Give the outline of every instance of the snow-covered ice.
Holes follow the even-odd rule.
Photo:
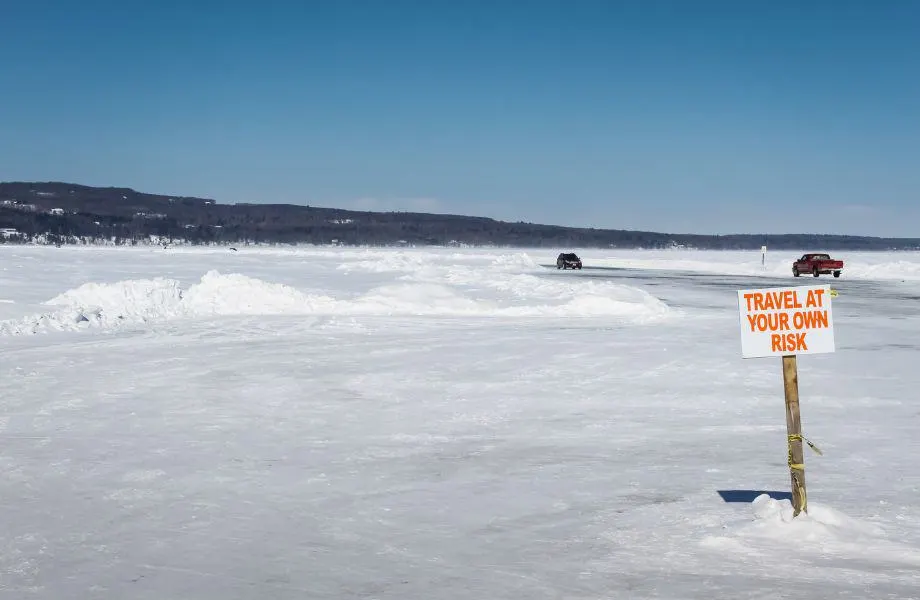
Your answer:
[[[809,513],[792,520],[789,502],[762,496],[748,503],[724,503],[718,490],[788,490],[780,361],[740,359],[736,289],[815,282],[791,277],[788,267],[796,253],[738,252],[583,250],[584,271],[556,271],[555,250],[275,248],[61,248],[0,246],[0,494],[4,510],[0,563],[0,598],[368,598],[418,599],[665,598],[919,598],[920,587],[920,459],[917,350],[920,343],[920,255],[908,253],[842,253],[849,268],[833,285],[837,352],[799,360],[804,432],[825,454],[806,454]]]

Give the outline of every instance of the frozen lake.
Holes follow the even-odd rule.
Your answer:
[[[408,599],[793,598],[920,598],[920,409],[915,394],[920,385],[920,254],[846,253],[844,277],[816,280],[833,286],[837,353],[799,359],[803,431],[825,454],[805,452],[810,514],[791,521],[785,503],[724,503],[719,490],[789,490],[780,359],[741,360],[736,289],[816,283],[812,277],[793,279],[789,268],[797,253],[748,253],[585,250],[583,271],[556,271],[556,250],[428,249],[60,248],[0,246],[0,495],[5,513],[0,559],[0,598],[327,598]]]

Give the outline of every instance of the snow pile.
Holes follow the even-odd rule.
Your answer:
[[[655,322],[669,317],[673,310],[660,300],[640,290],[623,286],[613,286],[603,294],[560,294],[557,298],[545,297],[542,302],[534,303],[535,297],[531,294],[521,294],[521,298],[528,302],[514,304],[503,298],[472,298],[465,295],[458,288],[432,283],[409,283],[381,286],[351,303],[342,303],[341,309],[364,315],[391,315],[468,316],[491,317],[587,317],[612,318],[637,324]]]
[[[162,278],[154,279],[132,280],[111,284],[88,283],[59,295],[45,303],[51,306],[61,306],[77,315],[90,320],[104,320],[113,319],[133,321],[144,321],[176,315],[182,292],[178,281]]]
[[[386,273],[391,272],[411,272],[429,265],[431,261],[425,260],[421,256],[404,253],[382,253],[374,259],[359,260],[342,263],[337,267],[339,271],[354,272]]]
[[[491,278],[480,283],[500,292],[523,298],[564,299],[587,296],[596,296],[621,295],[624,291],[633,296],[637,301],[644,301],[651,296],[639,289],[611,281],[592,280],[581,278],[556,278],[552,279],[523,274],[517,274],[508,276]],[[467,279],[463,274],[455,273],[448,277],[451,282],[473,284],[475,280]]]
[[[183,290],[178,281],[162,278],[131,280],[108,284],[88,283],[60,295],[45,303],[56,310],[18,320],[0,321],[0,334],[15,335],[51,330],[76,330],[95,327],[110,329],[172,319],[241,315],[392,316],[434,315],[441,316],[514,317],[603,317],[631,323],[649,323],[665,318],[672,312],[664,302],[639,289],[610,283],[544,281],[529,275],[506,276],[494,280],[470,277],[470,271],[455,279],[441,275],[440,280],[390,283],[376,287],[361,295],[339,298],[323,294],[307,294],[291,286],[269,282],[239,274],[224,274],[211,270],[199,282]],[[457,281],[479,283],[479,287],[457,285]],[[492,295],[483,295],[483,288],[492,290]]]
[[[887,539],[886,532],[876,524],[855,519],[826,506],[809,502],[808,512],[793,518],[793,507],[788,499],[776,500],[763,493],[752,502],[754,521],[740,528],[734,537],[715,536],[703,538],[703,546],[727,551],[736,554],[741,553],[776,556],[787,560],[791,551],[801,558],[837,559],[843,562],[861,561],[886,564],[896,568],[920,568],[920,549]]]
[[[673,310],[658,298],[638,288],[615,282],[581,277],[559,277],[555,270],[546,272],[525,252],[491,258],[490,263],[481,265],[424,263],[399,278],[405,284],[397,286],[384,286],[370,292],[359,304],[365,308],[370,304],[376,303],[390,314],[408,310],[415,314],[455,314],[489,316],[532,317],[617,317],[640,323],[653,322],[673,314]]]
[[[494,307],[487,302],[477,301],[463,296],[450,287],[436,284],[415,283],[386,285],[373,289],[368,294],[341,308],[365,315],[465,315],[469,316],[484,315],[494,311]]]
[[[477,291],[486,290],[493,294],[497,303],[506,307],[504,314],[525,315],[548,315],[553,314],[575,316],[629,315],[640,321],[649,321],[658,319],[674,313],[673,309],[656,297],[639,288],[607,280],[579,277],[555,276],[555,270],[550,277],[514,271],[507,272],[491,271],[484,273],[468,267],[453,267],[444,272],[422,271],[406,278],[419,281],[441,280],[458,287]]]
[[[290,286],[267,282],[239,274],[222,274],[216,271],[210,271],[202,277],[201,282],[192,286],[182,295],[181,312],[188,316],[239,315],[268,315],[334,313],[338,302],[329,296],[305,294]]]
[[[664,302],[640,290],[623,286],[620,296],[595,294],[574,297],[562,304],[563,311],[558,313],[571,316],[598,317],[609,315],[618,315],[622,317],[629,317],[636,323],[651,323],[670,316],[673,312]]]
[[[539,264],[531,258],[529,254],[525,253],[517,253],[509,255],[501,255],[495,258],[491,263],[491,268],[504,269],[509,269],[519,271],[525,269],[535,269],[540,268]]]
[[[94,327],[109,329],[180,318],[228,315],[310,314],[328,312],[335,304],[335,300],[327,297],[306,295],[291,287],[267,282],[237,274],[223,275],[216,271],[210,271],[202,277],[200,282],[183,291],[177,280],[161,278],[130,280],[107,284],[88,283],[64,293],[44,303],[58,310],[23,319],[0,322],[0,334],[24,334],[50,330],[76,330]]]
[[[33,333],[44,330],[73,330],[91,327],[114,328],[124,324],[134,324],[167,319],[180,315],[181,290],[178,281],[161,278],[132,280],[111,284],[88,283],[59,295],[46,302],[50,306],[58,308],[54,311],[19,320],[0,321],[0,334],[15,334]]]

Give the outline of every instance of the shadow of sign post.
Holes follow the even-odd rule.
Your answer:
[[[717,492],[726,503],[751,503],[759,496],[765,494],[776,500],[782,500],[787,499],[791,502],[793,498],[792,492],[788,492],[771,490],[717,490]]]

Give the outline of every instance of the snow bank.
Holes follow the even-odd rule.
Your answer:
[[[914,261],[900,260],[882,263],[871,263],[860,260],[846,262],[845,271],[847,277],[874,280],[893,280],[920,281],[920,260]]]
[[[388,311],[411,308],[419,314],[488,314],[498,316],[547,316],[555,314],[570,316],[626,316],[639,321],[655,320],[673,312],[662,301],[640,289],[614,282],[582,277],[554,277],[556,270],[548,271],[526,252],[466,256],[464,261],[458,261],[455,256],[424,256],[410,252],[387,253],[374,261],[360,260],[341,264],[338,268],[343,271],[376,273],[389,272],[404,273],[397,279],[409,283],[401,287],[385,287],[374,291],[364,304],[376,302]],[[391,298],[398,293],[399,299]]]
[[[211,270],[197,283],[183,290],[178,281],[164,278],[129,280],[108,284],[88,283],[59,295],[45,303],[55,310],[17,320],[0,321],[0,334],[13,335],[53,330],[110,329],[172,319],[243,315],[390,316],[424,315],[482,317],[573,316],[610,318],[629,323],[650,323],[668,316],[670,308],[660,300],[636,288],[609,283],[579,282],[543,282],[528,274],[495,279],[469,276],[476,271],[465,271],[453,279],[443,274],[434,280],[414,280],[382,285],[356,296],[346,297],[305,293],[291,286],[269,282],[239,274],[224,274]]]
[[[433,268],[448,268],[459,265],[467,264],[491,271],[537,269],[541,266],[526,253],[498,254],[441,254],[412,251],[377,251],[379,252],[339,256],[339,258],[347,260],[336,267],[339,271],[378,273],[399,272],[412,273]]]
[[[670,251],[630,251],[614,256],[583,256],[586,267],[598,267],[642,270],[687,272],[743,276],[791,278],[792,263],[803,253],[775,252],[767,254],[765,264],[761,264],[760,252]],[[920,253],[908,252],[875,253],[863,252],[853,253],[835,252],[831,255],[845,261],[844,278],[851,279],[891,281],[920,281]]]
[[[610,251],[591,249],[579,252],[587,269],[598,267],[620,269],[712,274],[748,277],[792,278],[791,265],[805,251],[768,251],[764,265],[759,251],[638,250]],[[333,256],[343,261],[337,268],[345,272],[388,273],[404,273],[408,276],[463,270],[481,273],[544,273],[547,266],[554,267],[556,255],[542,250],[522,251],[506,253],[485,252],[467,253],[438,253],[408,249],[403,250],[340,252]],[[833,252],[832,255],[845,260],[844,279],[895,281],[920,281],[920,252]]]
[[[640,290],[623,286],[610,291],[619,293],[576,295],[562,295],[557,302],[545,302],[534,304],[509,304],[499,299],[471,298],[448,286],[429,283],[414,283],[382,286],[351,303],[342,303],[341,309],[364,315],[415,315],[505,317],[614,317],[636,323],[649,323],[668,317],[672,311],[664,302]],[[533,296],[526,295],[524,299],[533,300]]]

